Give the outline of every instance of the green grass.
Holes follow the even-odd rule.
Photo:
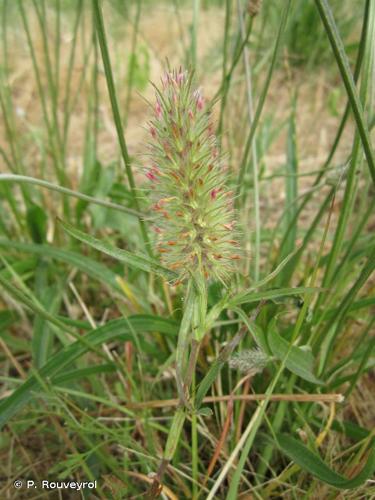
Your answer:
[[[375,239],[374,234],[374,72],[375,4],[370,0],[353,3],[348,1],[264,2],[259,14],[251,19],[242,1],[152,1],[6,0],[1,1],[0,84],[0,409],[1,498],[16,498],[20,491],[12,486],[15,479],[97,481],[96,498],[132,498],[158,489],[157,472],[166,498],[246,498],[246,492],[254,498],[371,498],[375,493],[371,477],[375,467],[373,413]],[[153,102],[150,78],[158,83],[168,57],[170,66],[190,65],[207,97],[215,98],[215,127],[226,155],[227,182],[234,193],[243,257],[227,288],[219,282],[172,286],[176,273],[160,264],[155,244],[149,189],[140,167],[147,164],[145,127],[152,114],[140,95]],[[269,361],[263,370],[251,376],[229,368],[231,354],[259,346]],[[46,489],[21,490],[29,498],[49,497]],[[330,91],[338,96],[334,114],[330,107]],[[195,324],[195,341],[185,345]],[[259,400],[244,401],[248,395],[260,395]],[[92,498],[87,488],[81,498]],[[328,138],[321,141],[320,128]]]

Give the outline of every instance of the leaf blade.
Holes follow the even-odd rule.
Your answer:
[[[314,293],[322,289],[315,287],[296,287],[294,288],[283,288],[267,290],[268,291],[254,293],[252,288],[244,292],[237,294],[228,300],[228,307],[230,308],[246,303],[251,303],[258,302],[262,300],[272,300],[285,297],[302,295],[308,293]]]
[[[69,223],[59,220],[60,224],[69,235],[90,246],[114,258],[131,266],[147,272],[152,272],[157,274],[168,280],[177,279],[177,274],[164,267],[154,260],[143,255],[141,256],[135,255],[125,250],[113,246],[81,231],[77,229]]]
[[[349,479],[337,473],[328,466],[322,459],[303,444],[290,436],[283,434],[277,434],[277,441],[282,452],[302,468],[322,481],[339,489],[352,489],[357,488],[363,484],[371,476],[375,469],[375,448],[372,449],[366,463],[360,472],[354,477]]]
[[[289,370],[305,380],[315,384],[323,384],[324,382],[316,377],[313,373],[313,365],[314,359],[310,351],[305,351],[300,347],[293,345],[289,347],[289,342],[278,333],[275,328],[271,328],[268,338],[268,343],[274,356],[280,360],[283,360],[286,356],[285,365]]]
[[[66,346],[53,356],[49,360],[38,372],[37,376],[32,375],[7,398],[4,400],[0,401],[0,429],[19,411],[33,398],[33,392],[38,390],[40,378],[47,379],[51,379],[60,373],[62,369],[80,357],[88,351],[88,345],[77,340],[71,344]],[[177,324],[173,321],[150,315],[137,315],[132,317],[110,321],[106,325],[90,331],[84,337],[88,338],[92,347],[97,347],[103,343],[118,339],[129,341],[133,340],[133,331],[140,332],[158,332],[167,335],[177,335]]]

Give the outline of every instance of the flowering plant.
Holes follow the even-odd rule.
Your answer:
[[[206,279],[214,278],[226,282],[234,268],[234,262],[240,258],[236,250],[237,242],[233,234],[235,225],[232,192],[226,189],[222,155],[220,155],[213,129],[210,109],[205,102],[200,89],[193,90],[193,75],[180,69],[179,71],[167,72],[162,80],[162,89],[156,88],[156,104],[154,110],[154,117],[150,124],[151,140],[149,144],[149,154],[152,161],[146,172],[146,176],[152,184],[153,192],[153,211],[156,216],[155,230],[158,235],[158,250],[165,265],[179,274],[179,281],[184,281],[192,275],[192,271],[200,274]]]
[[[175,284],[182,283],[186,288],[183,317],[181,321],[176,352],[176,381],[181,404],[175,414],[170,430],[163,458],[155,483],[155,489],[166,465],[172,459],[188,411],[194,410],[189,393],[201,341],[207,330],[207,280],[220,280],[225,286],[235,269],[235,263],[240,257],[236,238],[233,193],[226,188],[223,161],[213,129],[210,106],[206,103],[200,89],[194,89],[192,72],[179,70],[165,72],[161,88],[155,87],[156,101],[153,111],[154,115],[149,125],[151,137],[148,150],[151,163],[144,172],[152,186],[152,208],[155,218],[156,245],[163,264],[178,274]]]

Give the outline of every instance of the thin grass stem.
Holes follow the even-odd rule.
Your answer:
[[[126,172],[136,211],[139,212],[140,208],[133,175],[132,171],[130,158],[125,140],[114,83],[104,26],[101,8],[100,5],[99,0],[93,0],[94,15],[99,44],[100,46],[106,79],[113,115],[122,156],[125,166]],[[144,241],[146,250],[151,257],[152,253],[149,239],[146,227],[143,220],[139,219],[140,230]]]

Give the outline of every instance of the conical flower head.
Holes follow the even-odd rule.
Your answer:
[[[154,108],[154,117],[150,123],[151,139],[149,143],[151,163],[147,170],[146,175],[151,184],[154,198],[152,208],[156,218],[155,229],[158,234],[158,248],[163,264],[177,272],[181,281],[188,277],[191,272],[201,272],[207,279],[212,278],[224,281],[234,269],[235,261],[239,259],[234,233],[235,221],[232,194],[225,188],[225,174],[223,170],[223,161],[218,148],[211,121],[211,113],[205,102],[200,89],[193,89],[192,73],[180,70],[166,73],[162,80],[162,88],[156,88],[156,102]]]

